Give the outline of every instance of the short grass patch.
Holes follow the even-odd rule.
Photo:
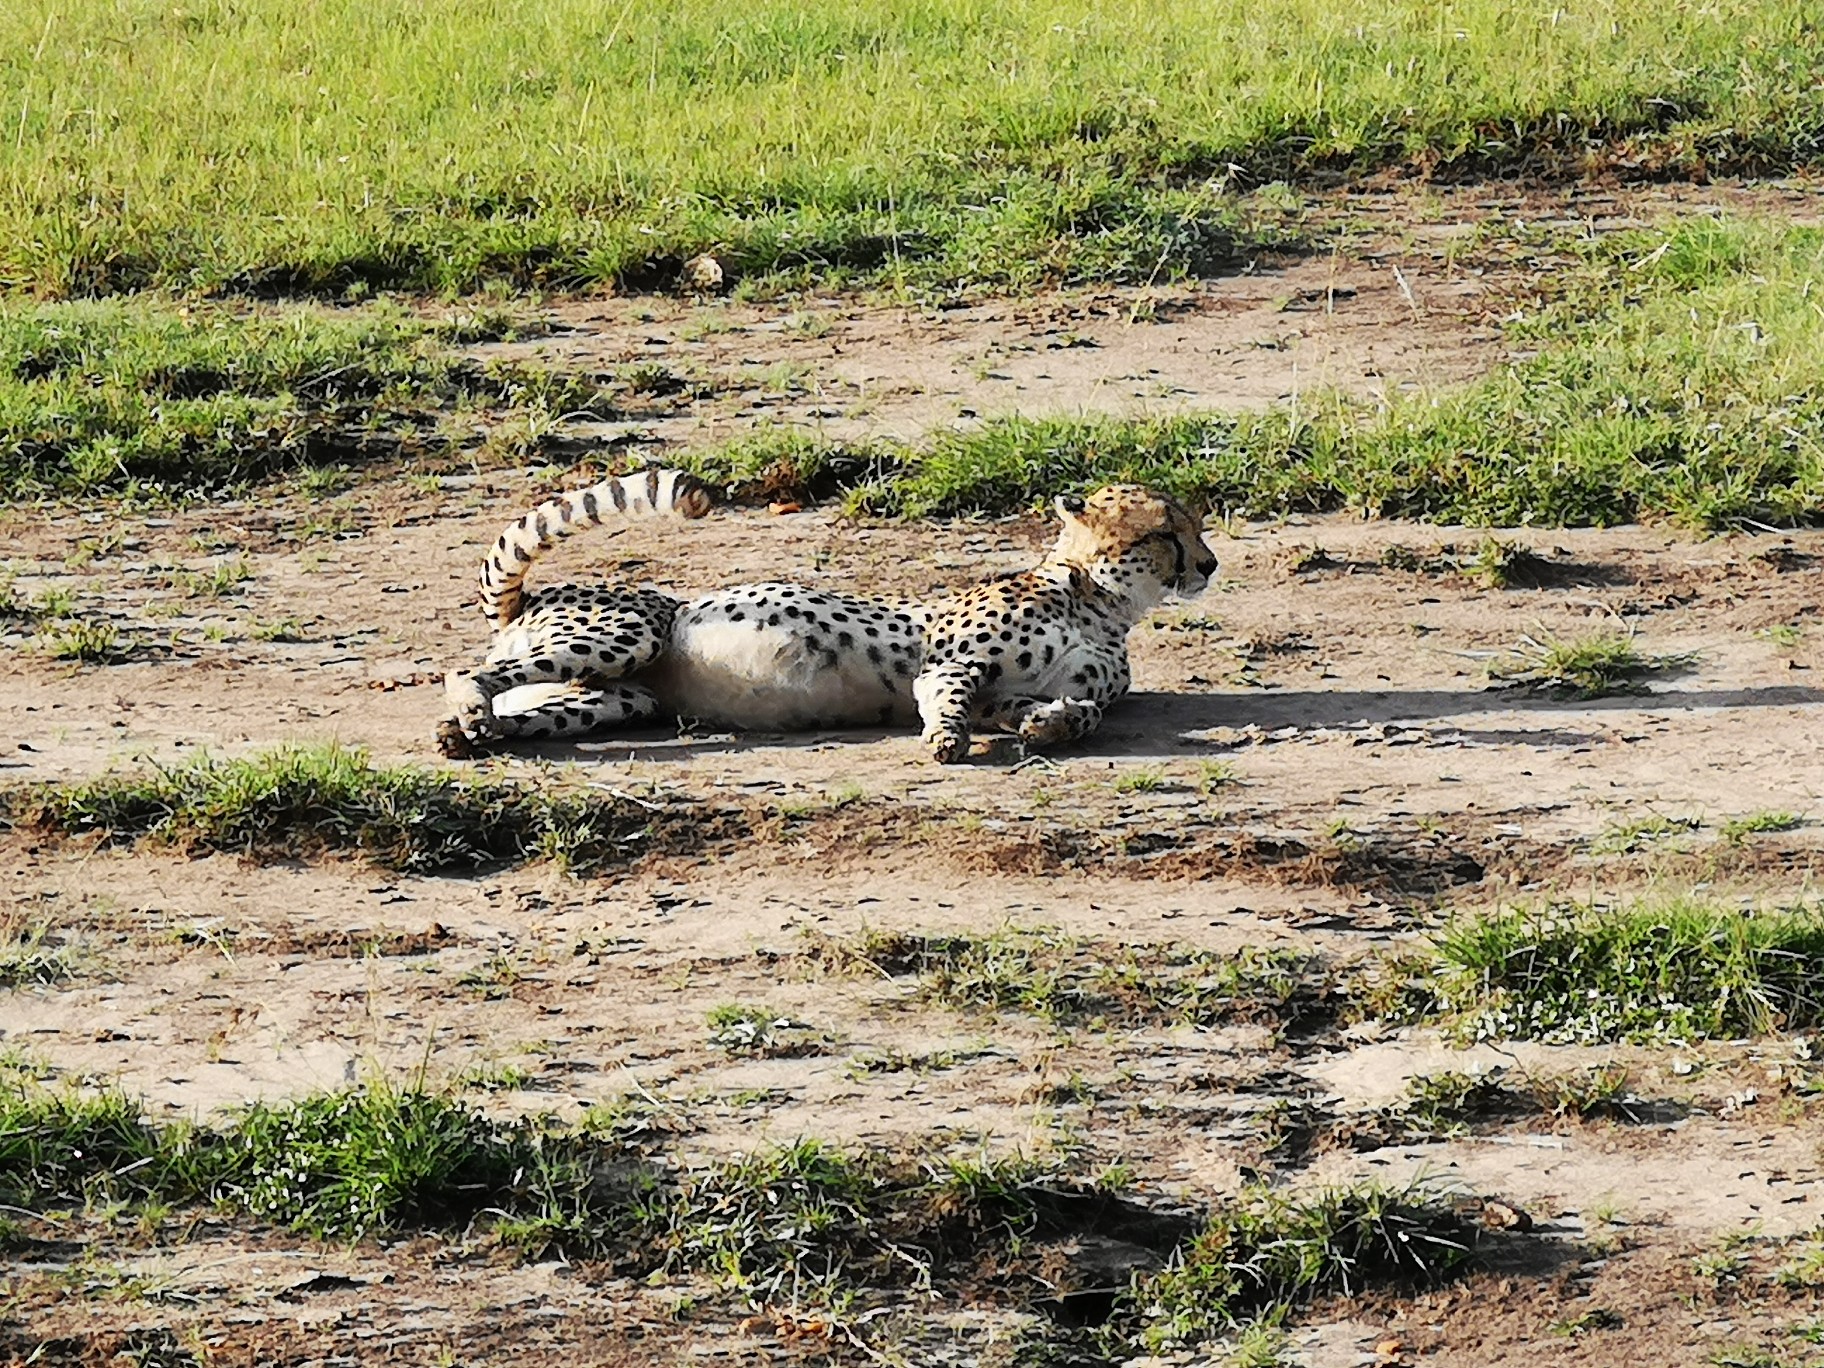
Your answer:
[[[384,1230],[415,1227],[459,1228],[484,1211],[529,1207],[542,1216],[574,1193],[587,1178],[570,1146],[547,1143],[536,1122],[492,1119],[457,1099],[437,1093],[378,1085],[276,1104],[254,1104],[204,1141],[212,1168],[209,1195],[252,1214],[324,1238],[357,1238]]]
[[[1577,1070],[1537,1072],[1498,1068],[1472,1073],[1452,1069],[1411,1078],[1403,1097],[1379,1116],[1392,1142],[1425,1141],[1448,1138],[1526,1117],[1633,1120],[1652,1113],[1652,1108],[1629,1092],[1630,1074],[1624,1066],[1608,1065]]]
[[[1317,956],[1290,951],[1246,949],[1232,956],[1197,950],[1118,945],[1084,940],[1045,928],[1010,928],[983,936],[867,932],[849,941],[826,941],[809,951],[816,959],[836,967],[916,976],[921,996],[953,1007],[1026,1013],[1066,1026],[1210,1025],[1228,1021],[1268,1021],[1288,1026],[1327,1018],[1336,1008],[1328,969]]]
[[[135,1103],[115,1091],[94,1095],[41,1087],[16,1077],[0,1082],[0,1190],[12,1204],[29,1207],[79,1203],[90,1193],[195,1197],[200,1190],[187,1164],[193,1137],[188,1127],[158,1128],[146,1121]]]
[[[1550,576],[1549,563],[1530,549],[1512,542],[1486,536],[1479,542],[1463,564],[1462,570],[1469,578],[1487,588],[1498,589],[1534,587]]]
[[[41,921],[6,927],[0,934],[0,989],[34,985],[52,985],[70,981],[94,970],[97,962],[93,951],[67,932],[57,930]]]
[[[1451,923],[1434,937],[1432,959],[1408,982],[1409,1015],[1439,1017],[1465,1037],[1584,1041],[1727,1038],[1812,1029],[1824,1019],[1824,915],[1809,907],[1752,911],[1681,902],[1615,907],[1576,904],[1488,914]]]
[[[626,862],[658,843],[693,840],[690,816],[611,795],[554,789],[410,766],[378,766],[363,751],[332,745],[281,747],[243,759],[199,759],[184,765],[69,784],[15,788],[5,791],[2,812],[9,823],[65,835],[96,834],[109,843],[147,841],[188,852],[214,851],[270,860],[346,852],[407,872],[457,871],[544,859],[578,870]]]
[[[807,1138],[711,1163],[675,1163],[662,1153],[664,1137],[622,1108],[598,1106],[567,1126],[546,1117],[494,1118],[453,1093],[380,1083],[240,1109],[206,1124],[155,1124],[119,1092],[86,1095],[11,1080],[0,1088],[0,1195],[29,1211],[85,1202],[212,1203],[325,1240],[417,1232],[476,1233],[535,1256],[549,1250],[609,1259],[630,1272],[706,1273],[757,1302],[826,1305],[897,1288],[931,1289],[983,1260],[1016,1257],[1024,1240],[1095,1228],[1128,1209],[1103,1175],[1075,1176],[1057,1159],[853,1151]],[[1169,1240],[1187,1229],[1182,1218],[1166,1216],[1153,1223]]]
[[[153,645],[143,631],[123,626],[111,618],[82,609],[77,593],[61,588],[48,588],[28,597],[11,580],[0,580],[0,633],[18,633],[17,641],[21,648],[50,660],[84,664],[119,664],[148,654]]]
[[[1732,845],[1745,844],[1751,836],[1792,831],[1804,826],[1806,820],[1802,815],[1782,810],[1763,810],[1727,819],[1717,828],[1720,839]]]
[[[55,618],[43,623],[29,640],[29,647],[49,660],[101,665],[125,663],[140,653],[143,643],[138,635],[106,619],[82,616]]]
[[[445,416],[484,407],[538,428],[556,414],[612,414],[606,394],[591,382],[526,368],[481,368],[461,360],[423,323],[397,311],[213,305],[143,298],[69,303],[0,302],[0,498],[106,491],[139,494],[220,490],[281,470],[334,471],[339,463],[445,448],[455,439],[439,427]],[[229,590],[232,580],[204,578],[194,588]]]
[[[1655,847],[1665,847],[1701,829],[1702,823],[1694,818],[1656,815],[1611,825],[1590,841],[1589,850],[1592,855],[1634,854]]]

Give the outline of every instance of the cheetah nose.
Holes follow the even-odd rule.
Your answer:
[[[1214,556],[1196,562],[1196,569],[1198,573],[1207,579],[1214,575],[1218,567],[1218,561]]]

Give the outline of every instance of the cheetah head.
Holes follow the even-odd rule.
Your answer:
[[[1102,488],[1086,498],[1059,497],[1054,505],[1064,523],[1051,559],[1083,567],[1104,589],[1119,594],[1143,611],[1169,592],[1186,599],[1205,590],[1219,563],[1204,541],[1200,521],[1172,499],[1141,485],[1115,485]]]

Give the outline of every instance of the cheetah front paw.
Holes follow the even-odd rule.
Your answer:
[[[970,738],[965,730],[932,730],[924,733],[921,740],[929,749],[938,764],[952,764],[963,760],[968,754]]]

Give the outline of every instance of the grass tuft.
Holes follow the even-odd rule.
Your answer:
[[[1425,1200],[1415,1192],[1366,1187],[1304,1195],[1259,1191],[1216,1215],[1170,1268],[1136,1287],[1133,1313],[1141,1325],[1140,1339],[1155,1350],[1217,1336],[1256,1321],[1281,1319],[1290,1308],[1330,1293],[1354,1294],[1371,1285],[1429,1286],[1447,1279],[1467,1266],[1476,1229],[1448,1208]]]
[[[535,1254],[550,1249],[611,1258],[628,1270],[706,1273],[758,1301],[831,1301],[863,1288],[922,1286],[990,1251],[1012,1252],[1035,1233],[1092,1228],[1118,1199],[1097,1180],[1075,1180],[1055,1165],[1025,1158],[894,1157],[874,1151],[852,1153],[809,1139],[704,1165],[677,1168],[649,1155],[650,1126],[611,1108],[595,1108],[570,1128],[546,1118],[493,1119],[455,1095],[377,1084],[246,1108],[211,1126],[155,1126],[118,1092],[89,1097],[13,1082],[0,1089],[0,1193],[29,1206],[91,1197],[172,1203],[214,1201],[320,1238],[349,1239],[409,1230],[459,1231],[479,1222],[501,1242]]]
[[[1728,1038],[1814,1028],[1824,1020],[1824,917],[1810,909],[1747,912],[1693,903],[1613,908],[1577,905],[1500,913],[1453,922],[1434,938],[1435,961],[1412,987],[1423,1013],[1440,1013],[1467,1037],[1575,1041]]]
[[[83,1199],[85,1193],[103,1188],[134,1193],[154,1193],[169,1186],[188,1141],[187,1130],[159,1130],[146,1123],[135,1104],[118,1093],[84,1095],[69,1091],[44,1089],[15,1078],[0,1084],[0,1190],[19,1205]]]
[[[646,851],[666,817],[645,805],[617,797],[546,791],[510,781],[467,778],[451,772],[374,764],[363,751],[332,745],[282,747],[237,760],[200,759],[178,767],[71,784],[12,789],[3,796],[11,821],[56,834],[98,833],[109,842],[151,841],[188,852],[215,851],[269,860],[310,857],[328,852],[356,852],[382,866],[408,872],[437,872],[546,859],[577,871],[626,861]]]
[[[51,927],[41,923],[31,923],[21,927],[13,927],[0,937],[0,988],[15,988],[27,985],[51,985],[76,979],[93,966],[93,955],[87,948],[67,935],[55,936]]]
[[[1411,1078],[1403,1098],[1383,1113],[1399,1143],[1454,1137],[1490,1123],[1537,1115],[1559,1118],[1630,1120],[1651,1111],[1629,1092],[1630,1073],[1621,1065],[1607,1065],[1572,1071],[1513,1074],[1501,1067],[1475,1073],[1448,1070]]]
[[[1695,658],[1687,654],[1656,656],[1644,655],[1629,637],[1603,634],[1573,639],[1545,636],[1525,639],[1515,655],[1518,663],[1491,671],[1497,678],[1573,692],[1577,697],[1586,699],[1644,690],[1645,679],[1687,668]]]
[[[1749,836],[1790,831],[1805,825],[1805,818],[1799,814],[1778,810],[1764,810],[1725,820],[1719,828],[1719,838],[1732,845],[1745,844]]]
[[[542,1205],[552,1197],[560,1168],[572,1184],[581,1180],[573,1158],[555,1164],[536,1128],[526,1121],[496,1121],[453,1098],[420,1091],[373,1086],[274,1105],[254,1104],[213,1140],[214,1195],[258,1216],[325,1238],[358,1238],[382,1230],[408,1226],[458,1228],[484,1210]]]
[[[31,643],[50,659],[92,664],[115,664],[131,659],[139,643],[113,623],[102,619],[88,618],[61,618],[41,626]]]
[[[1123,1170],[1074,1177],[1062,1158],[850,1151],[808,1138],[708,1163],[677,1165],[666,1158],[642,1108],[596,1107],[568,1127],[549,1117],[493,1119],[455,1095],[379,1083],[226,1113],[214,1125],[154,1124],[118,1092],[86,1097],[13,1080],[0,1090],[0,1194],[30,1211],[74,1200],[137,1201],[148,1211],[210,1201],[326,1240],[420,1231],[476,1232],[510,1249],[612,1260],[618,1272],[704,1274],[758,1305],[851,1307],[913,1292],[1044,1284],[1060,1302],[1114,1311],[1100,1337],[1120,1358],[1280,1321],[1291,1308],[1328,1293],[1436,1283],[1462,1270],[1471,1250],[1473,1225],[1416,1193],[1366,1187],[1301,1194],[1252,1191],[1202,1224],[1175,1206],[1150,1209],[1122,1196]],[[1048,1254],[1070,1241],[1111,1239],[1122,1241],[1153,1269],[1119,1292],[1100,1279],[1085,1288]]]
[[[762,1005],[725,1002],[712,1008],[707,1015],[711,1044],[731,1054],[763,1058],[794,1058],[823,1053],[827,1042],[814,1028]]]

